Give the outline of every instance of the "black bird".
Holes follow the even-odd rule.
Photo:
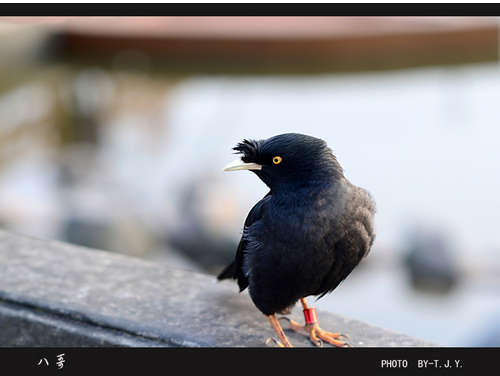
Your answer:
[[[348,346],[346,342],[340,340],[341,334],[326,332],[319,327],[314,309],[307,305],[305,298],[309,296],[322,296],[334,290],[351,272],[364,256],[368,254],[375,238],[373,222],[375,204],[368,192],[350,183],[344,175],[340,165],[325,141],[306,135],[290,133],[275,136],[265,140],[244,140],[232,149],[241,154],[241,158],[225,167],[224,171],[251,170],[270,188],[270,192],[252,208],[245,221],[243,232],[234,261],[221,272],[217,279],[233,278],[237,280],[241,292],[248,287],[251,298],[256,306],[267,318],[281,341],[274,341],[280,346],[292,347],[274,314],[287,312],[300,300],[304,310],[305,326],[289,319],[292,329],[306,331],[314,344],[319,346],[324,341],[337,346]]]

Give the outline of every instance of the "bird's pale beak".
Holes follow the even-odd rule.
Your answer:
[[[237,159],[224,167],[224,171],[228,171],[247,170],[260,170],[262,169],[262,165],[255,163],[246,163],[241,160],[242,159]]]

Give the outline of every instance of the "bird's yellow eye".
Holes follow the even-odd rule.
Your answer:
[[[276,157],[273,157],[272,162],[276,165],[281,163],[282,161],[282,157],[278,156],[274,156]]]

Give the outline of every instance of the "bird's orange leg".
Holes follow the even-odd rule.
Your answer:
[[[322,340],[338,347],[351,347],[347,342],[340,340],[341,337],[346,337],[345,335],[337,333],[333,333],[322,330],[319,326],[316,314],[315,308],[310,308],[304,298],[300,299],[303,308],[304,316],[306,321],[305,325],[301,325],[295,321],[285,317],[280,318],[288,321],[292,330],[299,332],[304,331],[309,334],[310,340],[317,346],[322,346]]]
[[[266,342],[267,345],[272,339],[279,347],[293,347],[287,338],[281,327],[281,326],[278,320],[274,314],[266,316],[272,327],[274,329],[280,340],[281,341],[278,341],[273,338],[269,338]]]

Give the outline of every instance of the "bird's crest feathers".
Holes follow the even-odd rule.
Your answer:
[[[245,162],[252,160],[255,160],[258,154],[259,147],[259,143],[258,142],[254,140],[244,139],[244,140],[236,145],[233,149],[234,151],[235,149],[236,154],[242,154],[242,158],[241,159]]]

